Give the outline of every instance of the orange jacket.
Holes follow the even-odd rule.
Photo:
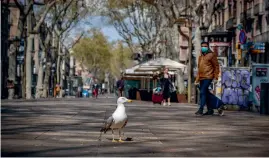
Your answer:
[[[202,53],[199,57],[198,62],[198,70],[197,74],[196,81],[197,82],[201,80],[208,79],[216,79],[217,81],[219,74],[219,65],[216,53],[210,52],[209,53],[204,55]]]

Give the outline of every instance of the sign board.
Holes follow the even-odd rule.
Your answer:
[[[186,22],[186,18],[179,18],[175,20],[175,24],[185,24]]]
[[[239,40],[240,44],[245,44],[247,40],[247,38],[245,30],[241,29],[243,30],[240,30],[239,36]]]
[[[179,35],[179,45],[182,47],[188,47],[188,41],[189,43],[188,39],[181,35]],[[180,27],[183,34],[186,34],[184,35],[189,36],[189,28],[187,27]]]
[[[269,64],[254,64],[256,63],[252,64],[252,88],[253,94],[253,104],[256,106],[260,106],[260,97],[261,87],[261,83],[269,83]]]
[[[209,44],[209,48],[214,52],[218,54],[218,56],[223,56],[224,53],[227,52],[228,48],[229,48],[230,44],[229,42],[210,42]]]
[[[237,59],[240,60],[242,59],[242,50],[241,49],[237,49]]]
[[[261,42],[257,42],[253,44],[251,52],[254,53],[265,53],[265,43]]]

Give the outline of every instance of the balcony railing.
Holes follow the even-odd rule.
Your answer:
[[[252,8],[248,9],[247,8],[246,14],[246,18],[251,19],[255,18],[254,17],[252,12]]]
[[[260,11],[260,6],[259,5],[261,4],[256,4],[254,7],[254,15],[258,15]]]
[[[245,2],[249,3],[253,1],[254,0],[245,0]]]
[[[268,0],[265,0],[261,3],[259,3],[254,6],[254,15],[256,16],[264,14],[265,10],[266,6],[265,8],[266,3],[269,3]]]
[[[229,19],[226,23],[226,29],[232,29],[236,27],[236,19],[233,17]]]
[[[265,32],[261,34],[254,36],[254,40],[257,42],[262,42],[269,41],[269,31],[268,31],[266,32]]]
[[[213,27],[215,28],[212,29],[212,32],[217,32],[224,31],[224,27],[221,25],[217,25]]]

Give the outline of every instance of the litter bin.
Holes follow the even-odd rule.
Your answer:
[[[261,83],[261,90],[260,97],[261,95],[260,102],[260,114],[262,114],[269,115],[269,83]]]

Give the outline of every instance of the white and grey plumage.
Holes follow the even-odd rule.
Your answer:
[[[109,130],[111,129],[112,130],[112,134],[113,138],[112,142],[115,142],[114,135],[114,130],[117,129],[119,130],[119,142],[122,142],[121,135],[121,130],[126,126],[128,119],[125,109],[124,103],[129,102],[133,102],[124,97],[119,97],[117,101],[117,107],[113,114],[107,119],[104,126],[100,131],[101,132],[100,135],[103,131],[105,133]]]

